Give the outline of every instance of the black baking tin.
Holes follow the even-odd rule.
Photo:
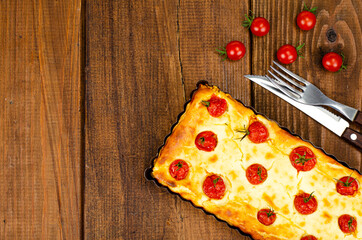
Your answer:
[[[151,175],[152,170],[154,166],[154,160],[158,158],[160,151],[166,143],[167,139],[172,133],[174,128],[178,123],[182,115],[185,113],[187,105],[190,103],[194,94],[199,88],[200,85],[205,85],[212,86],[206,80],[202,80],[197,83],[197,88],[192,91],[189,99],[184,105],[184,110],[177,116],[177,120],[171,127],[170,133],[165,137],[163,143],[159,148],[156,156],[152,160],[151,166],[145,170],[144,174],[146,179],[155,183],[159,187],[167,189],[171,194],[176,195],[184,201],[191,203],[194,207],[202,210],[205,214],[210,215],[220,222],[226,223],[229,227],[235,229],[239,231],[241,235],[250,237],[252,239],[251,235],[243,232],[237,227],[231,225],[227,222],[218,218],[217,216],[212,213],[208,212],[202,207],[197,206],[193,204],[192,200],[185,199],[177,193],[171,191],[168,187],[161,184]],[[245,107],[251,109],[255,114],[260,115],[271,121],[275,122],[282,129],[286,131],[292,135],[298,137],[302,140],[311,144],[316,148],[322,151],[323,153],[332,158],[344,166],[348,168],[361,174],[362,173],[358,170],[349,166],[348,164],[344,162],[339,160],[334,156],[325,152],[322,148],[316,146],[311,142],[300,137],[299,135],[292,132],[288,129],[279,125],[276,121],[270,119],[263,114],[256,111],[253,107],[246,106],[241,100],[235,99]]]

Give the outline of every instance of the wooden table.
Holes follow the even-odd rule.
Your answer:
[[[186,101],[199,80],[206,80],[268,116],[356,169],[362,170],[362,156],[360,152],[308,117],[279,98],[244,78],[243,74],[265,74],[279,47],[284,44],[306,44],[302,51],[304,56],[287,68],[307,78],[336,100],[361,110],[362,81],[361,64],[362,44],[361,21],[362,2],[358,0],[314,0],[312,5],[318,7],[316,27],[311,31],[303,32],[296,25],[295,20],[302,7],[302,1],[236,0],[209,1],[193,0],[172,1],[152,0],[139,1],[93,0],[2,0],[0,4],[0,143],[0,239],[218,239],[249,239],[233,229],[145,179],[144,170],[148,167]],[[249,9],[271,21],[271,31],[266,37],[256,37],[240,25]],[[226,45],[230,40],[241,40],[247,48],[246,56],[239,62],[221,61],[214,48]],[[336,74],[324,71],[321,64],[322,54],[332,50],[345,53],[348,69]]]

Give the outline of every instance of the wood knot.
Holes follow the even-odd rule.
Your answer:
[[[344,52],[345,44],[344,42],[347,35],[346,30],[342,30],[341,31],[342,27],[346,28],[345,26],[345,22],[337,22],[333,27],[326,24],[322,28],[318,39],[317,46],[320,50],[323,56],[326,53],[333,51],[336,52]],[[340,34],[340,33],[343,33],[343,39]]]
[[[337,35],[334,29],[330,29],[326,32],[326,36],[329,42],[335,42],[337,38]]]

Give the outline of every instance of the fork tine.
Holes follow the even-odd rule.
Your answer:
[[[296,92],[296,89],[295,89],[288,84],[283,81],[277,80],[279,79],[274,79],[274,81],[278,83],[278,84],[283,86],[287,88],[292,91],[292,92],[297,94],[299,92]]]
[[[276,62],[274,60],[273,63],[286,73],[292,77],[303,83],[307,85],[310,83],[301,77],[297,75],[285,68]]]
[[[294,93],[290,91],[285,89],[286,88],[282,88],[279,84],[275,82],[275,80],[266,75],[266,78],[276,87],[281,91],[288,96],[293,99],[297,99],[301,98],[299,94],[296,93],[292,94]]]
[[[296,87],[300,89],[305,90],[306,88],[306,87],[291,79],[283,74],[279,71],[274,68],[275,67],[270,66],[271,69],[273,70],[286,80],[290,83],[294,85]]]
[[[297,90],[293,88],[288,84],[286,83],[282,80],[276,75],[269,70],[268,69],[268,73],[272,75],[275,79],[273,79],[275,83],[279,84],[279,86],[282,85],[287,88],[292,92],[295,94],[298,94]]]

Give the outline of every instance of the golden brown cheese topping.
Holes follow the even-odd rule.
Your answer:
[[[154,161],[152,176],[163,185],[223,220],[249,234],[255,239],[362,239],[362,198],[360,186],[362,179],[360,174],[340,164],[309,143],[289,134],[275,123],[254,112],[215,87],[201,85],[194,94],[191,101]]]

